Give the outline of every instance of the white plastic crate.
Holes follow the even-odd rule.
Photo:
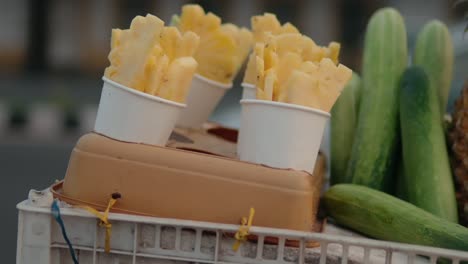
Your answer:
[[[236,232],[240,226],[231,225],[119,214],[110,214],[109,219],[112,224],[111,253],[104,253],[104,237],[105,229],[99,226],[96,218],[85,210],[65,207],[60,210],[69,237],[74,247],[80,263],[105,264],[206,263],[239,263],[258,264],[298,263],[435,263],[442,257],[458,263],[463,260],[468,261],[468,252],[457,251],[387,242],[361,238],[320,233],[312,233],[268,228],[252,227],[250,233],[258,236],[258,242],[244,242],[236,253],[231,249],[235,239],[228,235]],[[24,201],[17,205],[19,212],[17,255],[17,264],[64,264],[73,263],[59,226],[52,216],[49,207],[28,201]],[[297,248],[285,246],[287,240],[297,241],[301,245]],[[313,248],[305,248],[306,243],[311,241],[319,242],[320,246]],[[266,238],[278,238],[278,244],[274,245],[264,243]]]

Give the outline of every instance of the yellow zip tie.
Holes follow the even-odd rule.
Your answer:
[[[248,221],[246,217],[242,217],[241,221],[241,225],[235,235],[236,242],[233,246],[233,251],[237,251],[241,244],[242,243],[247,240],[247,238],[249,234],[249,230],[252,224],[254,215],[255,213],[255,209],[250,207],[250,211]]]
[[[120,198],[120,194],[113,194],[111,198],[105,211],[102,213],[93,208],[89,206],[79,206],[79,207],[84,209],[96,216],[100,221],[99,225],[100,227],[104,227],[106,229],[105,242],[105,252],[108,253],[110,252],[110,244],[111,232],[112,224],[109,222],[108,217],[110,209],[112,208],[117,201],[118,198]]]

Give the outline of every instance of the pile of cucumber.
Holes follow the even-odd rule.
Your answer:
[[[356,74],[348,84],[332,110],[331,129],[331,182],[333,186],[324,196],[324,204],[327,211],[338,223],[373,237],[393,241],[464,250],[468,250],[468,229],[457,224],[458,219],[454,185],[445,138],[443,122],[453,71],[453,47],[449,31],[442,22],[434,21],[427,23],[418,35],[411,62],[408,58],[406,31],[404,21],[398,11],[392,8],[382,8],[371,17],[367,27],[361,80]]]

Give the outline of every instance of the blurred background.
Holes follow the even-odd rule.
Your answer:
[[[451,100],[459,93],[464,81],[468,76],[468,42],[462,35],[467,22],[462,20],[468,5],[454,7],[454,0],[393,0],[389,1],[363,0],[220,0],[187,1],[177,0],[27,0],[0,0],[0,174],[2,178],[0,197],[1,232],[0,243],[3,263],[13,263],[15,259],[17,214],[15,204],[26,198],[30,188],[43,189],[64,176],[70,152],[80,135],[92,130],[102,85],[101,77],[108,62],[108,57],[111,28],[128,28],[133,16],[151,13],[166,21],[186,3],[199,3],[207,10],[219,15],[224,21],[250,27],[250,16],[267,12],[276,13],[281,22],[292,22],[305,34],[311,37],[319,44],[326,45],[333,39],[342,43],[341,62],[356,71],[360,71],[363,36],[366,24],[371,14],[377,9],[384,6],[393,6],[401,12],[406,21],[410,50],[414,42],[416,33],[429,19],[438,19],[448,24],[452,32],[455,49],[455,72]],[[240,82],[242,70],[234,85],[212,116],[212,120],[237,128],[240,110],[238,102],[241,96]]]

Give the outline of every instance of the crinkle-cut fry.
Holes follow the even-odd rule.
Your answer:
[[[282,56],[279,61],[277,68],[278,84],[276,89],[273,94],[273,99],[277,101],[285,88],[285,84],[290,75],[291,75],[292,71],[297,69],[301,67],[302,61],[301,55],[293,52],[288,52]]]
[[[198,35],[193,32],[189,31],[188,31],[183,34],[181,39],[179,43],[177,45],[176,54],[175,58],[193,56],[199,45],[200,39]]]
[[[162,56],[156,57],[155,55],[155,63],[153,67],[153,70],[149,77],[147,88],[145,92],[153,95],[157,95],[159,94],[159,90],[163,82],[164,83],[165,82],[165,78],[167,78],[167,73],[169,66],[170,61],[168,56],[164,54],[160,55]]]
[[[182,41],[182,37],[179,31],[176,27],[164,27],[160,36],[159,43],[162,48],[171,61],[176,57],[176,52],[178,44]]]
[[[197,63],[194,58],[190,57],[182,57],[180,58],[176,58],[169,66],[167,74],[167,80],[164,80],[159,90],[159,96],[170,100],[183,103],[185,101],[192,79],[192,77],[197,67]]]
[[[304,72],[298,70],[294,70],[291,74],[286,84],[286,97],[285,101],[288,103],[300,105],[313,108],[320,108],[320,97],[318,89],[318,84],[317,80],[310,75]]]

